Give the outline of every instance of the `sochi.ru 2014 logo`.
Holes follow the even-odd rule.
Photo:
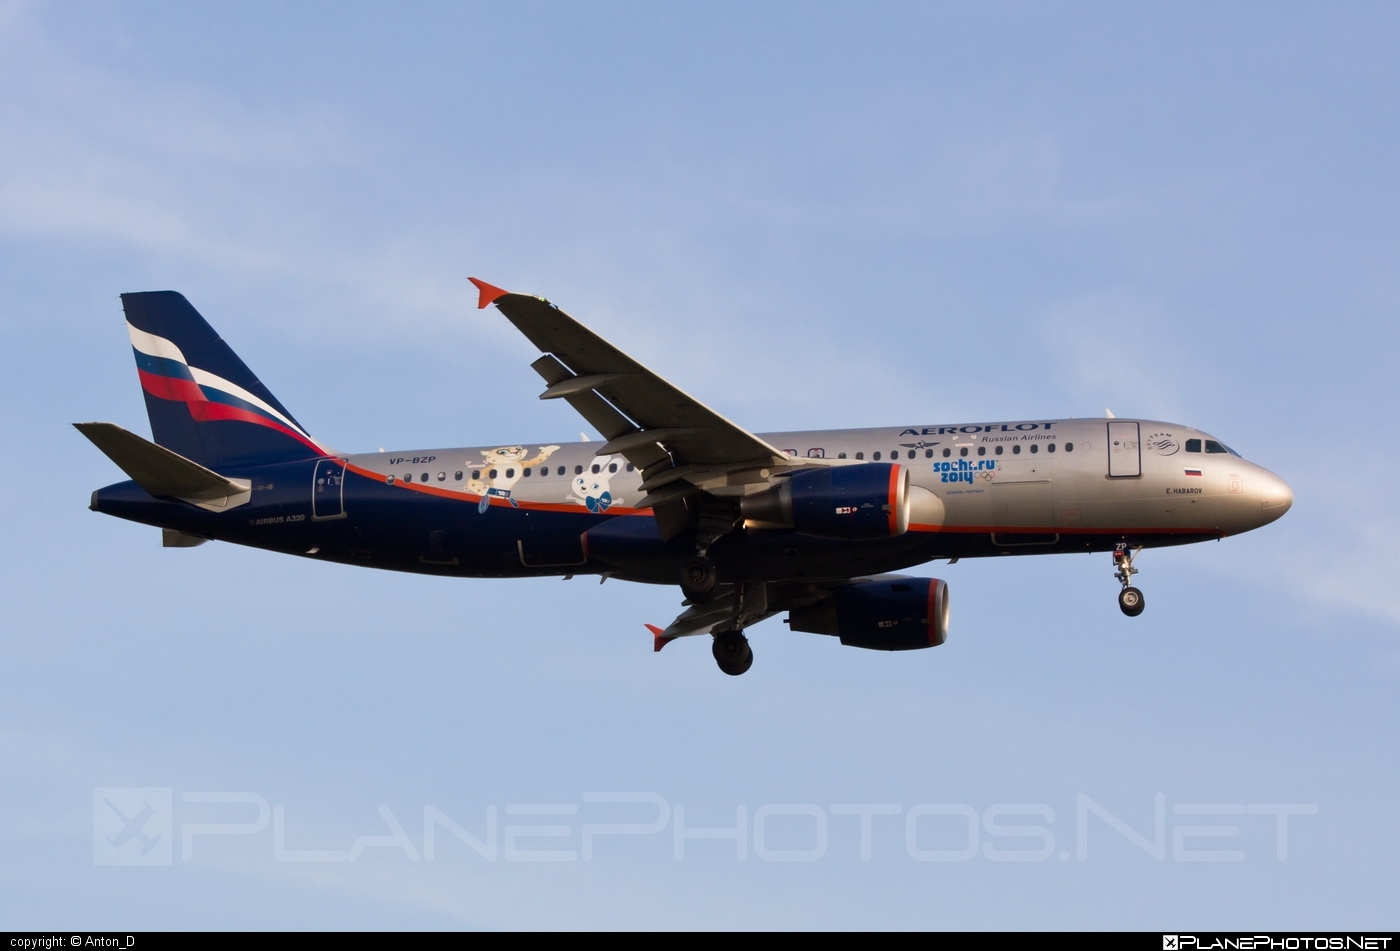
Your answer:
[[[1155,453],[1166,456],[1173,455],[1179,451],[1180,445],[1173,435],[1169,433],[1160,432],[1149,435],[1144,442],[1145,446]]]
[[[964,483],[971,484],[976,480],[989,482],[996,478],[996,459],[979,459],[974,462],[965,458],[949,462],[936,462],[933,467],[934,471],[940,474],[942,483]]]

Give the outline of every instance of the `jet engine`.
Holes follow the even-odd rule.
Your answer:
[[[788,622],[792,630],[839,637],[843,645],[878,650],[909,650],[940,646],[946,639],[949,615],[948,587],[943,580],[895,576],[850,584],[837,589],[824,599],[808,606],[790,609]]]
[[[801,471],[784,480],[779,486],[740,499],[740,509],[744,519],[764,525],[789,528],[807,536],[846,540],[887,538],[905,534],[910,522],[910,472],[901,465],[889,463],[867,463]]]

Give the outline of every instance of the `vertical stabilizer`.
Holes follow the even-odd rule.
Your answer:
[[[302,427],[182,295],[172,290],[122,294],[121,298],[155,443],[213,470],[232,465],[256,465],[329,455]]]

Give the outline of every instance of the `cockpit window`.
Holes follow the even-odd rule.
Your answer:
[[[1185,443],[1185,451],[1189,453],[1200,453],[1202,450],[1202,441],[1199,439],[1188,439]]]
[[[1205,453],[1224,454],[1229,452],[1222,444],[1214,440],[1205,440]]]

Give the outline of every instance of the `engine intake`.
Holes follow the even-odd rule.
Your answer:
[[[740,499],[740,510],[745,519],[770,525],[790,528],[804,535],[845,540],[885,538],[905,534],[910,522],[910,472],[901,465],[890,463],[867,463],[807,470],[796,473],[774,488]]]
[[[826,598],[814,604],[789,610],[789,626],[793,630],[839,637],[843,645],[878,650],[910,650],[939,646],[946,641],[949,616],[948,586],[940,579],[894,577],[852,584],[838,589]]]

